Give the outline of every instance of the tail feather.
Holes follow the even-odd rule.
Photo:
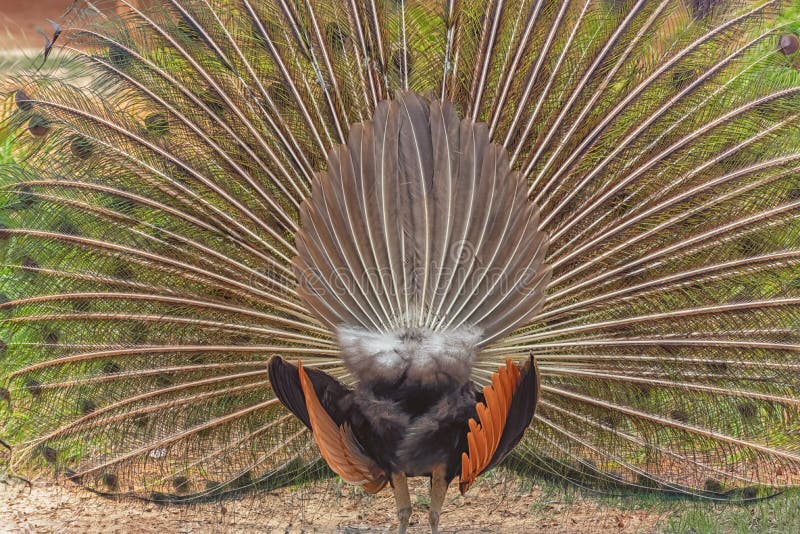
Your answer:
[[[485,126],[466,120],[459,122],[450,104],[429,104],[413,94],[405,94],[378,111],[373,123],[359,130],[367,135],[387,124],[387,134],[379,151],[387,156],[377,168],[357,168],[362,173],[356,178],[356,166],[350,155],[361,140],[358,135],[350,139],[353,146],[333,150],[329,158],[327,174],[321,175],[303,212],[304,230],[300,235],[298,271],[304,295],[311,296],[310,307],[323,310],[329,301],[345,309],[329,327],[356,326],[382,333],[433,325],[434,330],[466,327],[482,330],[488,341],[518,326],[537,313],[543,301],[547,237],[538,230],[538,211],[526,201],[518,175],[510,172],[507,155],[500,147],[488,143]],[[356,182],[382,184],[368,189],[378,195],[359,199],[365,204],[381,205],[381,194],[392,187],[392,218],[384,217],[383,234],[393,243],[391,263],[375,266],[379,271],[389,270],[398,282],[397,308],[393,311],[389,296],[367,282],[375,276],[359,258],[359,249],[376,248],[356,241],[356,237],[371,235],[365,227],[357,230],[351,212],[368,210],[349,206],[339,191],[354,190]],[[443,120],[451,121],[443,126],[453,134],[460,127],[460,139],[467,147],[445,137],[440,125]],[[468,256],[437,262],[455,247]],[[477,209],[476,194],[498,199]],[[474,199],[461,203],[457,191],[467,189]],[[453,233],[446,227],[451,220],[463,228]],[[437,298],[445,306],[442,311],[432,305]],[[434,186],[434,176],[450,186]],[[442,288],[441,281],[443,272],[450,283]],[[445,221],[445,233],[434,224]],[[435,195],[447,191],[445,199]],[[479,303],[468,308],[470,300]]]

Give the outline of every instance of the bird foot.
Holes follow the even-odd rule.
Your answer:
[[[412,507],[405,507],[398,510],[397,515],[399,523],[398,528],[398,534],[406,534],[408,525],[412,514]]]
[[[439,534],[439,528],[438,530],[440,515],[440,513],[432,510],[429,514],[429,520],[431,528],[431,534]]]

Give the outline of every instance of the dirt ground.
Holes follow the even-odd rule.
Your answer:
[[[166,506],[127,500],[117,501],[49,480],[34,481],[32,489],[23,483],[7,481],[0,485],[0,533],[128,533],[135,532],[206,533],[227,532],[312,533],[332,533],[351,534],[395,532],[395,513],[391,491],[385,490],[375,497],[363,495],[347,487],[333,488],[329,486],[300,489],[286,489],[239,500],[194,507]],[[643,509],[609,507],[591,499],[563,499],[563,495],[544,495],[538,487],[530,490],[511,489],[504,482],[482,481],[463,498],[452,486],[441,519],[441,533],[545,532],[552,533],[654,533],[667,516],[666,512]],[[427,517],[427,481],[419,479],[414,481],[411,490],[415,509],[409,534],[429,533]]]

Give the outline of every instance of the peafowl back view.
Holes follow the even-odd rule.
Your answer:
[[[166,0],[122,7],[78,1],[47,46],[42,67],[4,80],[5,99],[14,110],[4,122],[26,156],[1,168],[1,418],[12,471],[50,469],[95,491],[169,502],[190,502],[305,480],[325,462],[341,477],[370,491],[393,486],[402,533],[410,512],[405,476],[431,476],[431,524],[435,532],[446,486],[457,477],[462,491],[511,453],[517,471],[557,477],[599,489],[622,486],[724,499],[752,499],[800,482],[800,45],[800,16],[778,0]]]

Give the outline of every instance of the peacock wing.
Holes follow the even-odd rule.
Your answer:
[[[280,366],[287,370],[295,369],[297,378],[288,387],[295,387],[295,382],[299,382],[299,390],[303,397],[308,424],[322,456],[334,472],[347,482],[361,486],[370,493],[377,493],[388,483],[388,475],[366,453],[353,432],[347,419],[347,415],[339,406],[345,400],[347,392],[343,386],[334,379],[318,371],[312,375],[305,370],[299,360],[297,367],[284,363],[281,359],[273,358],[276,367]],[[295,414],[302,418],[294,406],[288,406]],[[282,375],[275,375],[276,379],[286,378]],[[292,401],[297,396],[293,394]]]
[[[468,425],[470,429],[467,436],[468,450],[462,453],[462,465],[459,487],[462,494],[468,490],[480,474],[494,467],[504,460],[523,437],[531,422],[535,412],[540,388],[539,376],[535,360],[532,355],[522,368],[510,359],[492,376],[491,384],[484,387],[482,400],[477,406],[479,422],[470,420]]]

